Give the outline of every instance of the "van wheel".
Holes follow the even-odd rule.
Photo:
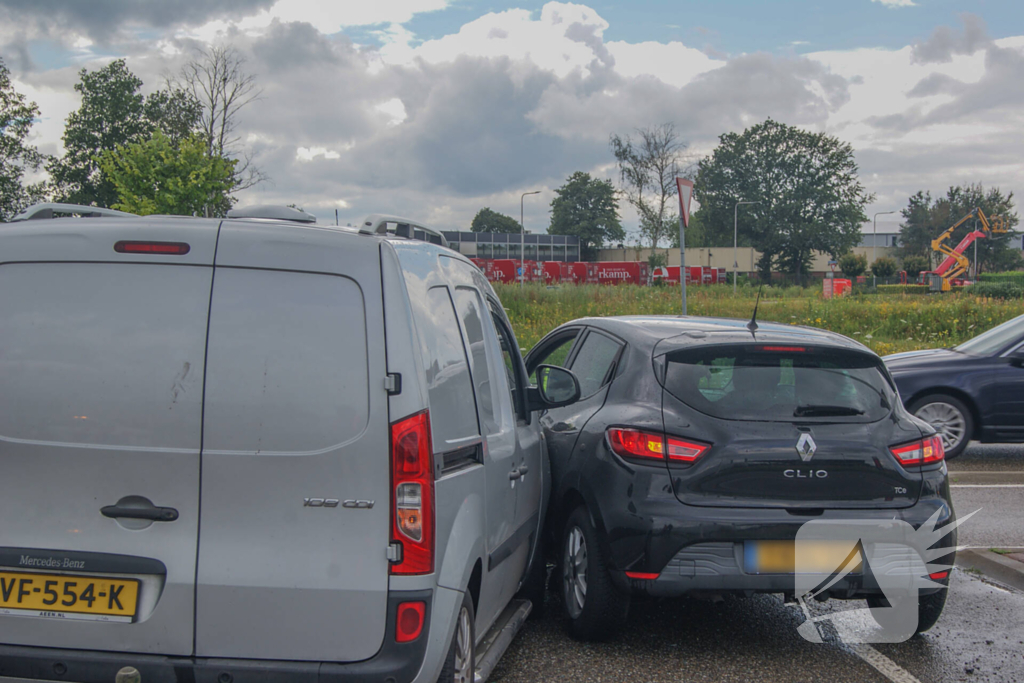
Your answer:
[[[569,621],[569,632],[572,637],[586,641],[596,641],[605,640],[615,635],[623,626],[628,613],[629,595],[620,593],[613,585],[598,539],[598,533],[591,523],[586,507],[580,506],[569,516],[563,534],[563,549],[561,561],[562,596]]]
[[[475,674],[475,612],[471,596],[466,592],[457,618],[455,631],[445,664],[438,679],[438,683],[473,683]]]
[[[933,426],[942,439],[945,453],[945,457],[948,461],[958,456],[966,449],[974,430],[973,417],[969,408],[957,398],[943,394],[932,394],[915,401],[909,410],[916,416]]]

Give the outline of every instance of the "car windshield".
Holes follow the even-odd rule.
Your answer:
[[[697,410],[723,419],[770,421],[801,421],[807,419],[837,421],[876,421],[888,415],[895,404],[895,393],[881,370],[879,360],[863,353],[805,347],[760,345],[734,345],[691,349],[668,354],[664,386],[667,391]]]
[[[954,351],[977,356],[986,356],[993,355],[1016,341],[1024,340],[1024,314],[1004,323],[953,348]]]

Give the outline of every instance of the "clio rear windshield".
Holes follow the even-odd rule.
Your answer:
[[[669,353],[666,358],[664,384],[666,391],[693,408],[707,414],[724,419],[770,421],[838,421],[869,422],[879,420],[890,413],[896,400],[896,394],[883,373],[880,360],[867,354],[829,348],[773,344],[739,344],[692,348]]]

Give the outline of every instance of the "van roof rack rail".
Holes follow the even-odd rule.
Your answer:
[[[256,205],[232,209],[227,212],[227,218],[240,219],[255,218],[260,219],[283,220],[309,224],[316,223],[316,217],[300,209],[277,205]]]
[[[359,229],[362,233],[385,235],[392,234],[409,239],[416,239],[438,245],[448,247],[448,242],[441,232],[427,226],[417,221],[402,217],[378,214],[372,214],[363,221]]]
[[[55,218],[54,214],[76,214],[82,217],[134,217],[136,214],[92,206],[63,203],[38,203],[28,207],[13,217],[10,222]]]

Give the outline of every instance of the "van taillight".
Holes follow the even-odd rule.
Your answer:
[[[175,255],[184,255],[190,252],[190,245],[186,243],[145,241],[117,241],[114,246],[114,250],[119,253],[148,254]]]
[[[607,432],[612,451],[621,457],[635,460],[666,461],[677,463],[692,463],[707,451],[710,446],[704,443],[693,442],[660,433],[648,432],[636,429],[610,428]]]
[[[401,559],[391,565],[391,574],[428,574],[433,571],[434,555],[434,482],[429,419],[429,412],[423,411],[392,424],[391,431],[392,493],[392,543],[402,545]]]
[[[944,448],[941,437],[936,435],[931,437],[892,447],[891,451],[903,467],[916,467],[941,462],[944,458]]]

